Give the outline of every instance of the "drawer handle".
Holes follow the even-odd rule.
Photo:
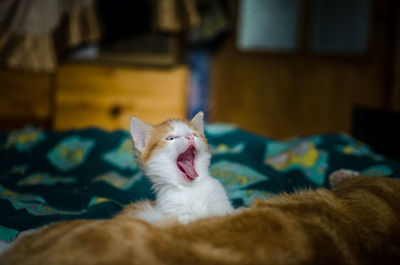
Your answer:
[[[112,118],[116,118],[117,117],[121,114],[122,110],[122,107],[117,105],[116,105],[112,107],[111,108],[109,112]]]

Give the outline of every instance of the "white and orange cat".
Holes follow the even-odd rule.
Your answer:
[[[153,189],[156,193],[156,200],[152,202],[148,201],[137,203],[127,206],[121,214],[130,215],[154,223],[167,219],[174,219],[182,223],[186,223],[199,218],[214,216],[225,215],[233,211],[230,201],[223,187],[219,181],[210,176],[209,169],[211,155],[209,149],[207,141],[204,135],[204,128],[203,113],[199,112],[191,121],[186,121],[174,119],[170,119],[156,126],[152,126],[135,117],[131,117],[130,130],[134,145],[135,154],[140,166],[153,185]]]

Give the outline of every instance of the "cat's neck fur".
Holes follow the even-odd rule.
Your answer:
[[[169,168],[161,169],[163,165],[158,159],[150,160],[144,170],[151,181],[153,185],[153,189],[156,193],[156,199],[153,207],[166,218],[175,218],[184,223],[203,217],[228,214],[233,211],[232,207],[224,189],[220,183],[209,174],[209,167],[210,155],[207,151],[200,155],[196,168],[199,175],[193,182],[164,182],[164,175],[157,175],[153,172],[165,172]],[[176,179],[181,179],[181,176],[175,175]]]
[[[157,196],[155,202],[155,209],[159,210],[165,217],[177,218],[180,222],[185,223],[203,217],[219,215],[224,215],[230,213],[233,209],[230,204],[229,200],[224,190],[218,181],[209,176],[201,176],[197,182],[190,186],[163,186],[155,188]]]

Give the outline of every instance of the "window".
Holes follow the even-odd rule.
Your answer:
[[[297,45],[297,40],[299,5],[299,0],[241,0],[239,7],[239,31],[237,44],[239,49],[246,51],[251,50],[295,50]]]
[[[372,0],[253,0],[239,0],[239,9],[237,46],[240,51],[263,51],[296,52],[301,50],[310,53],[358,54],[366,53],[368,48],[371,8]],[[300,42],[303,46],[307,47],[300,47]]]

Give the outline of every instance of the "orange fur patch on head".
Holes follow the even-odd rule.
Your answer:
[[[207,147],[207,151],[209,151],[209,148],[207,140],[203,132],[200,132],[196,126],[192,123],[190,121],[177,119],[169,119],[153,127],[149,141],[146,146],[139,158],[141,163],[147,163],[151,156],[166,144],[164,140],[167,135],[173,128],[171,123],[176,122],[181,122],[186,124],[189,128],[193,130],[200,139],[205,143]]]
[[[170,130],[172,130],[171,121],[173,120],[167,120],[160,124],[153,127],[149,141],[146,146],[140,158],[142,163],[146,163],[150,158],[154,152],[163,147],[163,146],[167,143],[163,140]]]
[[[210,152],[209,147],[209,145],[204,133],[205,132],[200,132],[199,130],[192,122],[188,121],[184,121],[196,134],[205,144],[207,149],[207,152]]]

